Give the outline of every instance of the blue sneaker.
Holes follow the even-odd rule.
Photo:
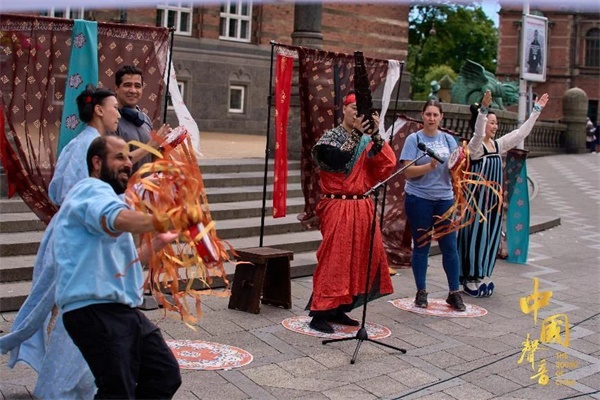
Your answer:
[[[486,297],[488,297],[492,296],[495,286],[493,282],[489,282],[487,285],[487,288]]]

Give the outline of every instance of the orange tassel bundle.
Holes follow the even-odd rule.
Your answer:
[[[148,266],[148,275],[144,284],[145,290],[149,289],[155,298],[163,305],[165,310],[178,312],[185,323],[192,328],[202,314],[200,295],[229,296],[229,290],[213,291],[210,287],[215,277],[220,278],[228,286],[224,264],[230,257],[223,243],[218,237],[214,228],[215,224],[210,214],[201,173],[189,137],[176,148],[164,143],[162,153],[144,144],[134,141],[129,143],[143,148],[157,156],[157,161],[143,165],[130,179],[126,193],[127,202],[136,210],[167,218],[174,231],[181,233],[175,242],[152,254]],[[140,245],[150,246],[155,233],[140,234]],[[165,293],[170,294],[172,299],[167,300]],[[227,244],[230,251],[235,255],[235,251]],[[194,305],[189,304],[190,299]]]
[[[454,205],[441,216],[433,216],[437,220],[434,224],[435,228],[422,235],[418,240],[420,246],[424,245],[440,238],[450,233],[455,232],[471,224],[479,217],[481,222],[487,219],[485,215],[488,211],[496,207],[500,210],[502,206],[503,192],[501,184],[491,181],[486,180],[484,176],[478,173],[470,172],[470,161],[468,146],[466,140],[455,151],[451,156],[449,162],[449,167],[452,180],[454,195]],[[479,208],[476,196],[480,186],[488,187],[493,196],[493,201],[489,204],[487,209],[483,210]]]

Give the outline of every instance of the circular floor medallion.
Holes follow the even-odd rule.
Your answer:
[[[281,325],[290,330],[298,333],[329,339],[334,339],[350,337],[354,337],[360,327],[352,327],[333,323],[331,324],[335,331],[333,334],[328,334],[317,331],[309,327],[311,317],[305,316],[298,316],[284,319]],[[388,328],[378,324],[366,322],[365,326],[370,339],[381,339],[390,336],[391,332]]]
[[[463,312],[455,311],[442,299],[438,299],[432,298],[428,299],[428,307],[424,308],[416,307],[414,304],[414,298],[403,298],[400,299],[389,301],[392,305],[400,309],[423,315],[430,315],[442,317],[480,317],[487,314],[487,310],[481,307],[471,304],[465,303],[467,309]]]
[[[227,370],[244,366],[252,362],[253,358],[251,354],[246,351],[236,347],[222,344],[197,340],[166,340],[167,344],[174,354],[178,362],[181,369],[214,370]]]

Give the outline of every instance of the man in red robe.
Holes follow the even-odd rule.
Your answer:
[[[347,316],[347,312],[363,304],[365,300],[365,288],[374,208],[373,199],[364,195],[371,187],[391,174],[396,164],[396,157],[388,143],[383,140],[378,131],[379,116],[373,113],[375,129],[369,132],[367,120],[357,116],[356,97],[351,92],[344,100],[342,124],[323,134],[313,149],[313,157],[320,171],[320,182],[322,197],[315,211],[319,218],[323,240],[316,254],[318,262],[313,278],[313,294],[307,306],[312,317],[310,328],[326,333],[334,333],[330,322],[358,327],[359,322]],[[392,285],[380,230],[378,225],[375,231],[371,269],[369,279],[369,288],[366,301],[394,292]]]

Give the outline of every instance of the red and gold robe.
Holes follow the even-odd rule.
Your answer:
[[[322,198],[317,206],[316,211],[320,221],[323,240],[316,254],[318,262],[313,277],[313,293],[310,307],[311,311],[322,311],[334,309],[340,306],[348,305],[354,308],[362,304],[368,263],[374,207],[373,198],[348,199]],[[396,164],[396,157],[389,145],[385,143],[381,151],[371,158],[367,156],[374,143],[370,143],[358,158],[349,173],[320,171],[321,194],[362,195],[378,182],[388,177],[393,171]],[[378,221],[374,238],[372,266],[369,281],[369,300],[374,298],[393,293],[393,289]]]

